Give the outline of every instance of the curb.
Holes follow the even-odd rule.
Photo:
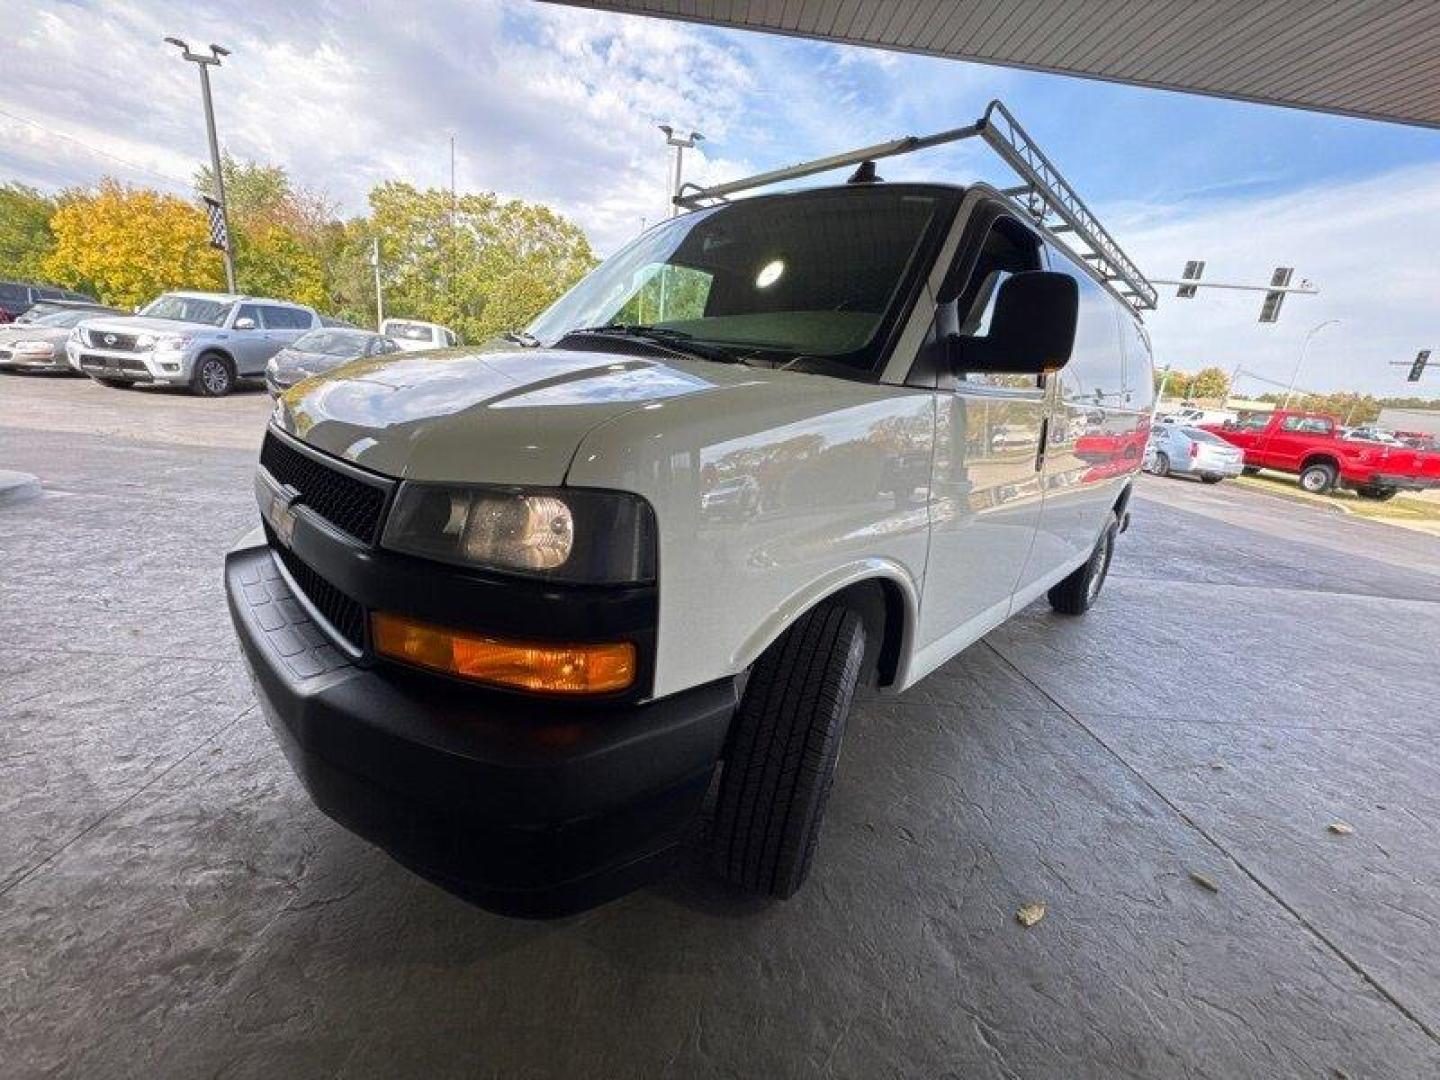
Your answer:
[[[42,488],[38,478],[30,474],[0,469],[0,506],[12,505],[38,498],[42,493]]]

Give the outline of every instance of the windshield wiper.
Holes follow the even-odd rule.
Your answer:
[[[536,348],[541,346],[542,342],[532,334],[522,330],[507,330],[501,334],[502,339],[519,345],[526,348]]]
[[[589,334],[624,337],[639,341],[645,341],[702,359],[720,362],[748,364],[744,357],[700,342],[690,333],[672,328],[640,324],[616,324],[570,329],[569,334]]]

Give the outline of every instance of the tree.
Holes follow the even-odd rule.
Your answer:
[[[220,289],[225,284],[220,254],[210,247],[206,218],[198,207],[177,197],[148,189],[127,187],[107,177],[94,192],[72,192],[64,195],[50,222],[56,245],[44,261],[45,274],[53,281],[74,287],[91,286],[104,301],[124,308],[147,302],[163,291],[178,288]]]
[[[450,325],[467,339],[475,342],[526,324],[594,265],[595,259],[582,230],[547,207],[518,200],[501,200],[491,193],[464,194],[452,201],[450,192],[437,189],[420,190],[402,182],[386,182],[370,192],[371,217],[365,222],[352,224],[348,261],[368,259],[370,239],[379,237],[387,312]]]
[[[16,183],[0,184],[0,279],[15,280],[28,280],[44,277],[44,263],[54,246],[54,238],[50,228],[50,220],[56,209],[55,200],[30,187]]]
[[[1224,399],[1229,393],[1229,377],[1223,369],[1213,366],[1202,369],[1189,378],[1187,382],[1180,384],[1184,386],[1186,397],[1193,399]]]

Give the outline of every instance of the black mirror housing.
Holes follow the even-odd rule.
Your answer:
[[[1059,370],[1069,362],[1073,350],[1078,316],[1078,285],[1069,274],[1046,271],[1028,271],[1009,276],[999,287],[988,333],[983,336],[955,336],[945,341],[946,357],[953,371],[1028,374],[1038,375]]]

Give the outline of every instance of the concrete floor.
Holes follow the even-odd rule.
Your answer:
[[[255,517],[248,476],[268,403],[260,394],[213,402],[66,380],[0,376],[0,466],[39,474],[46,496],[0,512],[0,1070],[5,1076],[431,1076],[1426,1077],[1440,1075],[1440,542],[1236,488],[1146,478],[1102,604],[1084,620],[1062,620],[1036,605],[898,701],[865,700],[853,720],[814,876],[788,904],[756,902],[711,880],[697,855],[663,884],[582,916],[547,925],[509,921],[472,909],[403,870],[314,811],[256,714],[223,608],[221,552]],[[1049,915],[1026,930],[1013,913],[1037,899]],[[1337,818],[1355,826],[1349,837],[1326,831]]]

